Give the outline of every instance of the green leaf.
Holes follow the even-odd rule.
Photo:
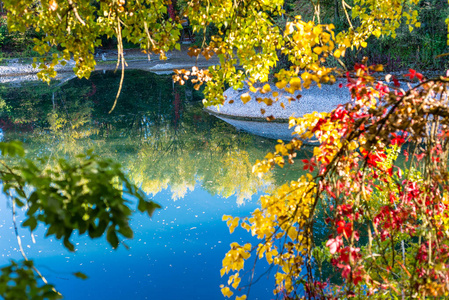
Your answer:
[[[73,252],[75,251],[75,248],[73,244],[71,243],[67,237],[65,237],[63,241],[64,246],[70,251]]]
[[[109,243],[114,249],[118,247],[119,241],[115,230],[114,227],[110,226],[107,232],[107,237],[106,235],[107,240]]]
[[[23,208],[24,204],[22,200],[18,198],[14,197],[14,200],[17,206],[21,208],[22,206]]]
[[[88,279],[88,276],[81,272],[77,272],[73,273],[74,276],[81,279],[85,280]]]
[[[13,157],[17,155],[17,156],[22,157],[25,155],[25,152],[21,142],[19,141],[12,141],[10,142],[0,142],[0,150],[3,156],[9,156]]]
[[[160,209],[161,207],[160,205],[154,202],[146,202],[147,204],[146,210],[149,216],[151,217],[154,212],[156,209]]]
[[[36,218],[32,217],[30,217],[24,222],[23,222],[22,226],[25,227],[30,227],[30,230],[33,231],[37,226],[37,222]]]

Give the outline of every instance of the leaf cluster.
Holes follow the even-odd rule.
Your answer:
[[[125,175],[120,169],[120,165],[108,159],[103,159],[89,152],[85,155],[79,155],[76,162],[70,162],[63,159],[58,160],[52,169],[46,169],[39,166],[29,159],[24,159],[23,163],[17,166],[11,167],[3,162],[0,174],[3,185],[3,192],[10,194],[14,201],[19,207],[27,205],[26,219],[22,225],[34,231],[40,222],[46,226],[46,236],[54,236],[58,239],[62,239],[65,247],[71,251],[75,250],[74,246],[70,239],[75,230],[80,234],[87,234],[92,238],[97,238],[106,233],[106,239],[113,248],[119,247],[120,237],[132,238],[133,233],[129,225],[130,217],[133,211],[130,207],[133,198],[137,200],[137,209],[151,216],[155,209],[160,208],[158,204],[148,200],[144,194],[135,186],[129,182]],[[18,142],[1,143],[0,148],[3,156],[24,155],[24,150]]]
[[[61,295],[55,291],[53,286],[49,284],[39,284],[35,276],[33,262],[31,261],[25,261],[18,263],[11,261],[10,265],[6,266],[1,269],[0,280],[0,294],[4,300],[15,300],[19,299],[34,300],[48,299],[51,300],[62,299]]]

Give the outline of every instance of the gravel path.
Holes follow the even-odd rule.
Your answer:
[[[207,61],[204,57],[190,57],[187,53],[188,45],[182,45],[181,51],[171,51],[167,53],[167,60],[160,60],[157,55],[152,55],[150,61],[147,55],[141,52],[140,49],[129,49],[125,50],[125,59],[128,65],[126,69],[136,69],[149,71],[157,73],[170,73],[175,69],[188,69],[195,65],[199,68],[206,68],[219,62],[218,58],[214,57]],[[17,82],[29,80],[38,80],[36,75],[40,69],[34,69],[31,64],[21,63],[19,59],[6,60],[6,65],[0,66],[0,83],[7,82]],[[100,51],[96,54],[96,71],[109,70],[116,70],[117,52],[112,50]],[[70,61],[64,66],[55,66],[58,73],[57,79],[68,77],[71,72],[73,76],[74,61]]]

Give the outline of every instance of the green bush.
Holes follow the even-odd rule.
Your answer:
[[[2,53],[2,56],[10,57],[19,56],[35,56],[38,54],[32,50],[33,38],[40,36],[35,31],[30,29],[23,33],[21,32],[9,32],[7,25],[7,20],[6,16],[0,16],[0,49]]]

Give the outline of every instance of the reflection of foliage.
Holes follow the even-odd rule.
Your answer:
[[[129,221],[132,210],[128,207],[129,201],[123,199],[123,194],[136,198],[138,202],[138,209],[151,215],[159,205],[147,200],[137,187],[130,183],[120,169],[120,165],[108,159],[103,159],[89,153],[85,155],[81,154],[72,162],[61,159],[54,162],[51,168],[44,168],[39,164],[27,159],[23,160],[24,150],[19,142],[0,143],[0,148],[3,157],[9,156],[18,158],[19,163],[13,167],[9,167],[1,160],[0,178],[3,183],[3,192],[10,194],[15,205],[22,207],[27,204],[26,219],[22,225],[34,231],[39,223],[47,225],[46,236],[54,235],[58,239],[63,239],[64,246],[71,251],[75,250],[74,245],[69,241],[74,230],[81,234],[88,233],[91,238],[98,238],[107,232],[107,240],[115,249],[119,243],[117,232],[126,238],[132,238],[132,232],[129,226]],[[35,189],[31,192],[26,191],[26,186],[31,186]]]
[[[27,206],[25,221],[21,225],[34,231],[40,223],[46,226],[46,236],[54,236],[57,240],[62,240],[65,247],[71,251],[75,251],[75,247],[70,240],[73,233],[77,232],[81,235],[87,235],[92,239],[106,235],[106,239],[113,248],[117,248],[122,238],[132,238],[133,232],[129,224],[131,215],[133,211],[130,207],[130,199],[134,199],[138,210],[151,216],[155,209],[160,208],[158,204],[147,200],[145,195],[127,179],[125,175],[120,169],[120,165],[108,159],[103,159],[89,153],[85,155],[79,155],[75,161],[71,162],[61,158],[53,162],[51,168],[46,168],[40,164],[24,158],[25,152],[20,142],[1,143],[0,148],[2,158],[0,162],[0,179],[2,183],[2,191],[10,197],[12,201],[13,220],[20,251],[25,261],[21,266],[14,262],[2,269],[2,274],[0,278],[0,287],[1,295],[7,299],[59,299],[59,295],[53,287],[47,284],[46,280],[28,259],[22,248],[17,230],[15,207]],[[45,283],[42,287],[36,284],[34,271],[40,276]],[[6,158],[15,158],[16,165],[6,162]],[[85,277],[85,275],[78,273],[74,276]]]
[[[12,127],[19,124],[25,124],[30,125],[37,122],[38,123],[45,120],[42,115],[50,111],[51,106],[46,105],[47,100],[51,102],[51,91],[48,90],[48,87],[41,84],[33,83],[26,83],[21,86],[2,85],[0,89],[0,97],[7,103],[0,112],[1,117],[3,122],[7,122],[3,126],[8,125]]]
[[[39,285],[34,273],[32,261],[25,261],[18,263],[11,261],[11,264],[1,269],[0,284],[0,293],[5,300],[28,299],[62,299],[61,295],[54,291],[54,286],[47,284]]]
[[[217,166],[215,164],[208,172],[217,174],[221,181],[220,185],[211,185],[208,191],[214,194],[218,194],[223,196],[228,197],[235,193],[237,194],[237,203],[242,204],[245,199],[250,199],[252,195],[256,193],[265,182],[270,182],[272,178],[268,177],[263,180],[259,178],[252,173],[252,164],[250,161],[250,156],[248,152],[236,149],[232,151],[227,152]]]
[[[7,116],[13,125],[18,119],[32,128],[32,137],[21,127],[3,127],[6,140],[20,139],[26,142],[30,157],[43,157],[47,156],[73,158],[91,148],[102,157],[109,157],[121,163],[128,172],[128,177],[147,193],[155,194],[170,187],[173,199],[181,198],[199,182],[209,192],[227,197],[236,194],[239,204],[249,198],[266,183],[273,181],[270,177],[260,179],[251,173],[252,162],[249,158],[262,155],[266,146],[257,144],[249,135],[236,133],[232,127],[204,113],[199,103],[184,101],[176,104],[173,94],[177,93],[179,98],[188,98],[185,90],[190,87],[178,87],[174,89],[170,76],[160,76],[140,71],[131,71],[127,76],[123,90],[124,97],[119,102],[113,114],[107,114],[114,97],[114,90],[109,88],[119,80],[118,75],[111,73],[94,73],[90,80],[73,80],[51,93],[33,95],[32,90],[37,89],[34,84],[22,88],[24,97],[12,96],[21,94],[6,93],[7,105],[15,108],[1,116]],[[193,99],[201,99],[201,95],[194,94]],[[26,110],[32,118],[27,120]]]

